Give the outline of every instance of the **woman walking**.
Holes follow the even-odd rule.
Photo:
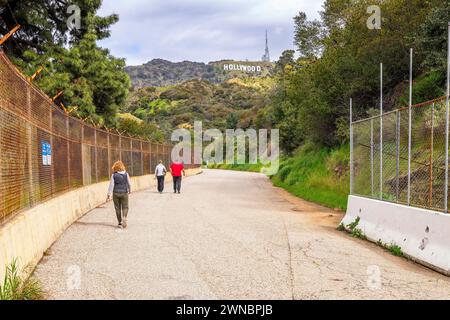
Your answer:
[[[123,163],[121,161],[117,161],[112,168],[113,174],[112,174],[108,191],[107,200],[108,202],[112,197],[114,204],[119,228],[127,228],[127,217],[129,209],[128,202],[128,196],[131,192],[131,185],[130,178]]]

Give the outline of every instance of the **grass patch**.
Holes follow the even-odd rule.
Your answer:
[[[354,222],[353,222],[346,226],[349,230],[349,232],[352,237],[360,239],[365,240],[367,239],[364,233],[361,229],[357,228],[360,222],[360,217],[357,217]],[[344,225],[343,228],[345,229]]]
[[[272,177],[272,181],[277,186],[285,189],[291,193],[303,199],[323,205],[331,208],[335,208],[346,211],[349,192],[349,148],[346,144],[336,149],[328,149],[318,148],[310,144],[306,144],[298,150],[298,151],[293,157],[282,159],[278,174]]]
[[[391,253],[391,254],[395,256],[402,257],[404,256],[404,254],[401,248],[397,245],[392,243],[393,244],[388,245],[387,248]]]
[[[44,298],[44,293],[39,282],[33,279],[24,280],[19,274],[19,270],[15,259],[6,269],[6,273],[2,284],[0,284],[0,300],[40,300]]]
[[[262,167],[263,169],[263,164],[257,163],[259,164],[210,164],[206,167],[209,169],[215,169],[230,170],[236,171],[257,172],[261,172]]]

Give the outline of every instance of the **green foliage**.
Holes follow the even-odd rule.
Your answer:
[[[342,210],[346,209],[349,190],[349,179],[348,166],[342,165],[349,156],[345,153],[349,146],[344,146],[334,149],[329,149],[319,148],[312,144],[304,144],[292,157],[282,159],[279,171],[272,179],[275,185],[284,188],[293,194],[306,200],[318,203],[333,208],[337,208]]]
[[[347,225],[347,227],[349,230],[352,237],[365,240],[366,238],[366,237],[362,230],[358,228],[357,228],[360,222],[360,217],[357,217],[353,222]]]
[[[402,257],[404,256],[404,254],[401,248],[397,245],[392,243],[387,247],[390,252],[395,256]]]
[[[277,83],[268,106],[258,112],[258,123],[265,124],[271,123],[280,130],[281,148],[289,154],[306,142],[312,142],[318,146],[333,147],[348,141],[348,99],[353,96],[355,113],[359,117],[367,116],[370,109],[379,104],[379,62],[383,60],[385,71],[385,109],[389,110],[404,106],[404,93],[407,89],[404,84],[409,75],[409,47],[415,48],[414,69],[418,77],[414,89],[415,102],[419,103],[440,96],[444,91],[446,62],[446,37],[449,8],[445,1],[435,0],[425,1],[413,0],[370,1],[366,0],[326,0],[320,21],[308,21],[306,15],[301,12],[295,18],[295,42],[301,58],[277,74]],[[369,30],[365,24],[369,16],[366,12],[368,5],[380,5],[383,16],[382,30]],[[286,52],[280,59],[279,64],[283,65],[288,58]]]
[[[223,65],[232,63],[233,64],[258,65],[263,67],[263,72],[256,76],[265,77],[270,77],[274,70],[274,65],[270,63],[255,62],[226,60],[213,62],[207,63],[209,64],[187,61],[174,63],[163,59],[154,59],[140,66],[129,66],[126,69],[132,80],[133,86],[140,88],[145,87],[161,87],[177,85],[187,81],[198,79],[206,81],[213,84],[218,84],[234,78],[247,78],[249,73],[242,71],[225,71]]]
[[[259,163],[260,164],[208,164],[207,168],[212,169],[217,169],[228,170],[236,171],[257,172],[261,172],[263,165]]]
[[[76,44],[85,38],[86,34],[94,32],[99,40],[109,37],[110,33],[109,27],[118,21],[118,16],[114,14],[106,17],[101,17],[95,14],[102,5],[102,0],[61,0],[57,1],[49,0],[1,0],[0,6],[5,8],[0,14],[0,34],[5,34],[18,23],[22,26],[14,38],[14,41],[7,41],[4,45],[5,51],[11,56],[19,58],[23,55],[25,51],[31,50],[39,53],[43,53],[47,52],[49,45],[53,44],[59,47],[70,44]],[[69,30],[67,24],[67,20],[70,15],[67,10],[70,5],[79,5],[82,23],[80,30]]]
[[[433,71],[437,71],[441,74],[445,74],[447,47],[447,25],[450,15],[450,7],[446,1],[438,2],[434,1],[435,4],[432,9],[428,14],[424,23],[422,24],[416,37],[416,42],[420,56],[421,54],[422,67],[426,70]]]
[[[124,132],[131,135],[138,136],[160,143],[164,142],[164,137],[162,133],[159,129],[156,124],[152,123],[145,122],[134,116],[130,114],[118,114],[118,120],[117,127],[119,131]]]
[[[294,19],[295,23],[295,27],[294,42],[298,49],[302,57],[309,58],[315,58],[319,56],[321,50],[322,42],[322,26],[320,21],[308,21],[305,12],[300,12]]]
[[[380,238],[377,243],[378,246],[382,247],[390,252],[392,255],[400,257],[404,257],[404,254],[400,246],[399,246],[394,243],[389,244],[384,244]]]
[[[293,50],[285,50],[280,57],[276,64],[276,68],[278,72],[283,72],[287,71],[286,68],[292,67],[295,65],[294,54],[295,56],[295,51]]]
[[[352,230],[350,234],[352,237],[364,240],[366,240],[366,237],[362,230],[358,228],[356,228]]]
[[[0,284],[0,300],[40,300],[43,298],[44,294],[40,284],[36,280],[32,279],[25,280],[20,277],[16,259],[10,265],[6,267],[6,273],[2,284]]]
[[[204,129],[215,128],[222,130],[239,128],[246,129],[255,126],[258,110],[262,110],[266,104],[267,95],[273,84],[273,80],[268,78],[242,78],[233,79],[217,84],[212,84],[206,81],[196,80],[191,80],[180,84],[162,88],[150,87],[134,89],[129,96],[121,112],[129,112],[140,119],[150,123],[156,123],[168,139],[174,127],[192,128],[194,121],[202,121]]]
[[[50,45],[45,54],[37,54],[30,50],[25,52],[22,58],[15,60],[27,75],[31,75],[41,66],[45,67],[45,71],[35,81],[41,89],[50,96],[54,96],[59,90],[64,92],[57,101],[69,107],[78,107],[79,117],[91,117],[101,124],[115,124],[115,116],[120,106],[124,104],[130,84],[127,74],[123,71],[125,64],[124,60],[112,57],[106,49],[99,48],[96,44],[97,37],[91,33],[87,33],[79,43],[68,49]]]
[[[6,41],[6,51],[10,57],[26,75],[31,76],[40,68],[45,68],[34,81],[45,93],[52,97],[62,90],[62,95],[56,100],[57,104],[62,103],[67,107],[76,109],[79,116],[83,118],[88,117],[100,125],[115,125],[117,111],[124,105],[130,85],[129,77],[124,70],[126,61],[111,56],[109,51],[98,46],[97,41],[108,37],[110,33],[109,29],[112,24],[118,21],[118,15],[103,17],[95,15],[101,6],[102,0],[51,1],[47,0],[29,1],[20,1],[8,0],[13,16],[9,9],[1,11],[0,28],[0,33],[13,27],[15,23],[14,16],[22,26],[12,41]],[[69,16],[67,10],[70,5],[78,5],[81,10],[81,30],[69,30],[66,22]]]
[[[413,93],[414,91],[413,100],[413,104],[419,103],[425,101],[432,100],[445,95],[444,82],[445,84],[446,74],[440,71],[434,70],[424,74],[418,77],[414,80],[413,87]],[[405,88],[403,94],[399,100],[399,105],[407,106],[409,102],[409,90]]]

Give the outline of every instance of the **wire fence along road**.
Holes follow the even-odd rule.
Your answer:
[[[110,133],[93,127],[76,118],[71,117],[53,103],[51,99],[30,83],[15,67],[1,51],[0,53],[0,224],[22,209],[29,208],[60,193],[90,184],[108,180],[113,162],[120,159],[125,163],[130,175],[137,176],[151,174],[160,158],[167,164],[170,160],[171,146],[152,143],[148,141]]]
[[[409,152],[409,108],[400,109],[371,118],[353,122],[352,127],[353,136],[352,141],[352,194],[360,196],[446,212],[445,203],[445,191],[446,163],[445,151],[446,139],[446,97],[411,107],[411,152]],[[411,154],[410,167],[409,163],[409,154]],[[408,199],[408,189],[411,195]]]

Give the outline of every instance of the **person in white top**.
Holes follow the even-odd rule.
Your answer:
[[[162,160],[160,160],[158,165],[156,166],[155,171],[155,175],[157,179],[158,183],[157,185],[158,191],[161,194],[163,192],[164,188],[164,182],[167,171],[164,165],[163,164]]]

